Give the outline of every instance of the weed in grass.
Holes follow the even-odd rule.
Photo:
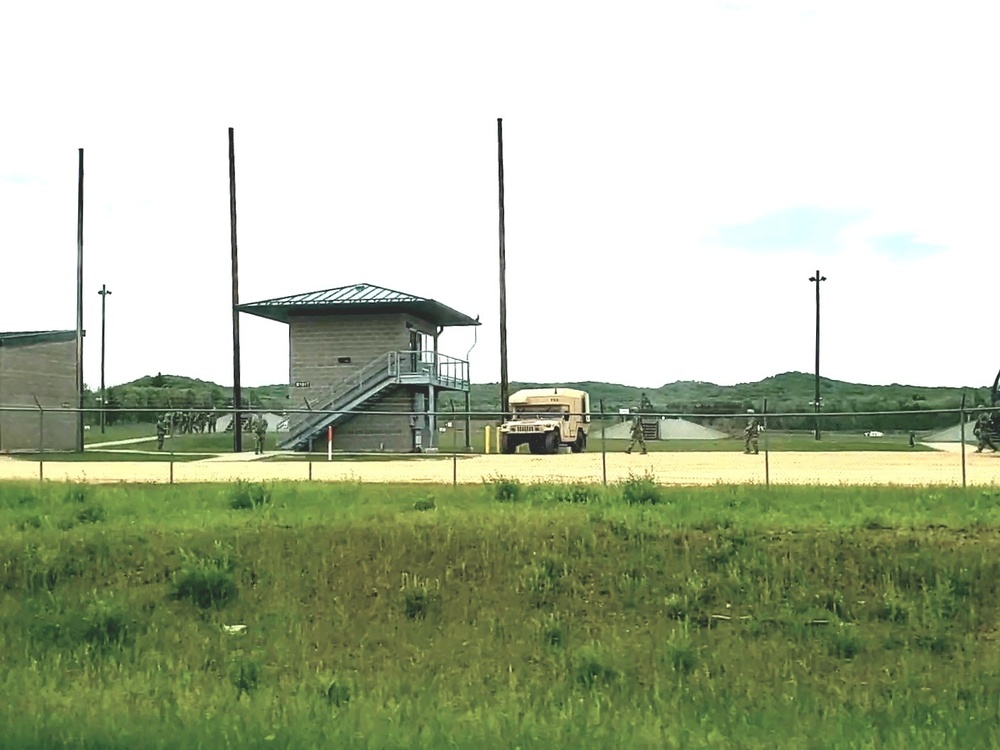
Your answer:
[[[621,484],[622,499],[629,505],[655,505],[663,502],[663,495],[662,488],[655,482],[655,475],[647,471],[642,477],[631,473]]]
[[[18,485],[13,483],[5,483],[0,483],[0,508],[9,508],[7,509],[21,508],[38,504],[39,499],[39,494],[35,489]]]
[[[230,507],[237,510],[250,509],[262,507],[270,503],[272,496],[272,491],[270,487],[264,484],[251,482],[243,480],[238,480],[233,488],[230,503]]]
[[[562,579],[567,573],[567,565],[551,557],[542,557],[524,568],[521,575],[519,590],[527,595],[534,606],[541,607],[550,605],[563,589]]]
[[[226,558],[203,559],[185,553],[185,562],[175,577],[172,598],[179,600],[187,600],[202,609],[223,608],[237,597],[238,589],[232,572],[234,565]]]

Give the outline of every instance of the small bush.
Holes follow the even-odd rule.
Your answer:
[[[32,638],[39,645],[45,647],[72,648],[86,646],[101,654],[132,643],[134,627],[132,620],[125,606],[106,600],[96,599],[84,609],[82,614],[77,610],[58,609],[36,613],[32,630]]]
[[[66,493],[64,497],[64,502],[69,503],[78,503],[82,504],[86,502],[88,498],[88,488],[83,485],[74,485]]]
[[[242,480],[238,480],[234,488],[230,503],[231,508],[237,510],[258,508],[271,503],[271,488],[261,483],[255,483]]]
[[[640,505],[647,504],[654,505],[662,502],[662,489],[657,484],[653,475],[648,472],[641,477],[631,474],[621,485],[622,496],[625,502],[630,505]]]

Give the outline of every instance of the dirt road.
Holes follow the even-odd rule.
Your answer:
[[[503,455],[409,459],[382,461],[313,461],[282,461],[212,460],[177,463],[136,462],[45,462],[42,468],[44,478],[57,481],[118,482],[184,482],[303,480],[326,481],[421,483],[478,483],[500,476],[524,481],[601,482],[603,477],[602,456],[598,453],[547,456]],[[781,452],[769,454],[770,483],[778,484],[873,485],[962,485],[961,455],[953,452]],[[721,452],[690,453],[670,452],[645,455],[606,454],[606,470],[609,483],[649,472],[659,483],[685,485],[765,483],[765,457]],[[968,485],[1000,484],[1000,455],[969,453],[965,458]],[[0,479],[38,479],[39,463],[0,457]]]

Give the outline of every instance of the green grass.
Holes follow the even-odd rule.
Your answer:
[[[148,437],[155,441],[155,424],[129,424],[127,425],[106,425],[104,434],[101,433],[99,426],[92,424],[91,429],[84,432],[84,441],[85,445],[144,437]]]
[[[1000,654],[994,646],[1000,620],[1000,492],[920,488],[665,488],[637,476],[614,487],[528,486],[503,477],[479,487],[367,486],[360,483],[154,486],[0,483],[0,747],[168,748],[415,747],[565,748],[988,747],[1000,744]],[[246,625],[244,634],[229,634],[226,625]]]
[[[22,453],[12,454],[11,457],[17,460],[36,461],[40,459],[46,462],[166,462],[172,461],[177,462],[194,461],[212,457],[214,454],[179,453],[173,454],[166,450],[162,452],[145,451],[105,450],[87,449],[82,453],[68,452]]]

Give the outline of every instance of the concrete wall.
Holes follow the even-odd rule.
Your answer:
[[[364,367],[375,358],[388,352],[410,349],[410,333],[406,326],[408,322],[422,332],[433,336],[434,326],[426,322],[404,314],[379,315],[294,316],[289,318],[289,408],[304,408],[304,398],[312,402],[333,386]],[[309,387],[294,387],[295,382],[309,382]],[[350,357],[350,363],[337,362],[341,357]]]
[[[0,406],[35,406],[35,397],[44,408],[79,407],[76,344],[74,340],[65,342],[50,342],[9,346],[0,346]],[[76,451],[80,418],[80,414],[64,412],[49,412],[43,416],[40,441],[40,420],[37,410],[31,413],[5,411],[0,407],[0,452],[37,451],[41,443],[45,450]]]

